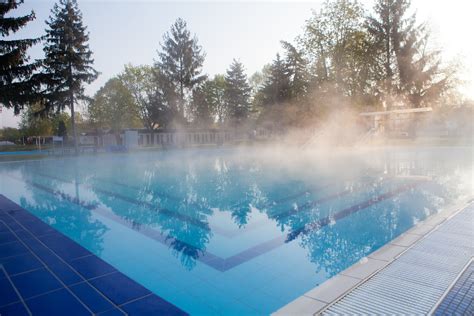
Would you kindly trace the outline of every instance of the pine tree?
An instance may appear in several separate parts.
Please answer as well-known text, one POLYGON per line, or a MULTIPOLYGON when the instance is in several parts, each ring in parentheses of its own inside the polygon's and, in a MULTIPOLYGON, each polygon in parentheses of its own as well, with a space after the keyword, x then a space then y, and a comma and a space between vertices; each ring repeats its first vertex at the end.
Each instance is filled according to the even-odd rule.
MULTIPOLYGON (((424 103, 435 100, 450 87, 453 69, 442 69, 441 65, 440 52, 435 50, 430 50, 428 45, 429 35, 425 25, 416 25, 416 15, 406 16, 410 6, 410 0, 379 0, 375 7, 376 17, 370 17, 367 22, 368 31, 374 36, 377 49, 383 57, 383 67, 385 71, 383 79, 385 83, 387 95, 396 95, 401 99, 405 99, 412 107, 420 107, 424 103)), ((388 97, 389 107, 393 105, 388 97)))
POLYGON ((48 28, 46 31, 46 43, 44 48, 45 56, 45 73, 46 89, 45 93, 46 97, 46 106, 45 111, 55 110, 58 111, 64 110, 68 106, 71 111, 71 119, 76 155, 78 151, 77 136, 75 122, 75 112, 74 107, 77 100, 86 100, 87 98, 84 93, 84 83, 90 83, 96 79, 98 74, 92 66, 93 62, 92 53, 87 43, 89 37, 85 27, 82 21, 82 15, 80 11, 76 0, 60 0, 59 5, 55 4, 51 12, 52 14, 47 22, 48 28))
POLYGON ((12 0, 0 1, 0 34, 1 38, 0 43, 0 104, 8 108, 13 108, 16 115, 22 110, 25 105, 32 103, 38 100, 40 95, 36 93, 36 89, 39 83, 32 74, 41 64, 40 59, 28 64, 29 58, 27 54, 27 49, 39 42, 41 38, 27 39, 14 39, 10 40, 4 39, 17 31, 27 25, 27 23, 35 19, 34 11, 25 16, 17 17, 6 17, 6 14, 15 9, 24 1, 12 0))
POLYGON ((300 51, 294 46, 290 43, 285 41, 281 41, 281 43, 286 52, 285 53, 285 61, 287 69, 290 82, 289 85, 289 98, 299 101, 304 98, 308 90, 309 82, 309 75, 307 69, 308 64, 304 56, 302 51, 300 51))
POLYGON ((413 19, 407 19, 405 16, 410 4, 410 0, 378 0, 374 8, 375 16, 367 18, 367 31, 375 38, 375 45, 377 46, 381 56, 383 73, 382 79, 385 87, 385 92, 388 96, 395 92, 397 83, 397 76, 398 72, 397 65, 397 55, 400 51, 402 39, 407 36, 406 33, 410 31, 405 27, 412 24, 413 19))
POLYGON ((160 71, 172 84, 175 88, 178 96, 178 110, 183 120, 185 116, 186 98, 191 94, 194 87, 204 81, 206 77, 201 74, 205 56, 201 48, 198 44, 198 40, 196 36, 192 37, 190 32, 187 28, 187 24, 183 19, 179 18, 171 27, 170 31, 165 34, 161 46, 161 52, 159 52, 159 59, 155 65, 160 71))
POLYGON ((279 54, 277 54, 275 59, 271 65, 269 71, 269 75, 266 79, 265 83, 262 89, 262 100, 263 106, 271 105, 280 104, 289 100, 290 96, 290 72, 285 63, 281 58, 279 54))
POLYGON ((251 108, 250 96, 251 88, 248 82, 247 77, 244 71, 244 67, 242 63, 234 59, 227 72, 225 78, 226 86, 224 95, 226 104, 230 118, 234 124, 239 124, 244 122, 248 118, 251 108))

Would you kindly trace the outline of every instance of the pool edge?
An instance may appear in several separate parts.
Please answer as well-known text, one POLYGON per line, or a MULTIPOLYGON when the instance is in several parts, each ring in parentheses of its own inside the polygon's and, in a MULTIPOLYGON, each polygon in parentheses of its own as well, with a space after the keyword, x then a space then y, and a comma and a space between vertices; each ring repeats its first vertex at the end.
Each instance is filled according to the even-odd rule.
POLYGON ((360 286, 386 267, 427 236, 434 231, 447 220, 460 212, 470 205, 474 203, 473 197, 470 197, 451 205, 439 212, 430 216, 418 224, 383 246, 349 267, 330 279, 310 290, 284 306, 283 306, 271 314, 277 316, 288 315, 317 315, 326 310, 354 289, 360 286))

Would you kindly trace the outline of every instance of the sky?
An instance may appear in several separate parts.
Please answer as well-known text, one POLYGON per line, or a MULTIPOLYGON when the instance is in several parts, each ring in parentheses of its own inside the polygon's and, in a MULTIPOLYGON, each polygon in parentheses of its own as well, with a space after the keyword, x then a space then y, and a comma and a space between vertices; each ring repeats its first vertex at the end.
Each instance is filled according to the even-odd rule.
MULTIPOLYGON (((83 15, 83 20, 90 34, 90 47, 94 54, 94 66, 101 74, 97 80, 86 88, 86 93, 92 96, 108 79, 121 72, 125 64, 152 64, 157 57, 157 50, 164 34, 179 16, 185 19, 191 32, 196 34, 203 49, 207 53, 203 71, 211 76, 217 73, 224 73, 234 58, 238 59, 244 64, 249 76, 274 59, 276 53, 281 50, 280 40, 293 41, 295 37, 302 34, 304 23, 311 15, 312 9, 319 10, 322 1, 212 1, 179 1, 169 2, 154 0, 79 0, 79 7, 83 15)), ((469 0, 452 0, 448 1, 412 0, 412 7, 417 13, 419 21, 428 21, 433 33, 433 41, 442 49, 445 62, 454 59, 461 60, 463 64, 460 76, 466 82, 460 91, 469 97, 474 99, 474 42, 469 32, 474 32, 474 23, 472 19, 474 4, 469 0)), ((55 2, 48 0, 25 0, 18 10, 12 11, 12 16, 22 15, 34 10, 37 18, 14 36, 20 37, 32 37, 44 35, 45 23, 55 2)), ((16 127, 19 121, 10 110, 4 108, 0 114, 0 127, 16 127)), ((41 44, 28 50, 32 58, 41 58, 43 54, 41 44)), ((368 10, 373 6, 373 0, 360 0, 368 10)))

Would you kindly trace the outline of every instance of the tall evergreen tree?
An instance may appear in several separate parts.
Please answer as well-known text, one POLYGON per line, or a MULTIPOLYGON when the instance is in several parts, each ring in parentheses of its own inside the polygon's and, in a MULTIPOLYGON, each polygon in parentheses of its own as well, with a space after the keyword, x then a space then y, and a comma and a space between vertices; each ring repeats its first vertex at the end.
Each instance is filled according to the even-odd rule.
POLYGON ((201 48, 198 44, 198 40, 196 36, 192 37, 190 32, 187 28, 187 24, 183 19, 179 18, 171 27, 170 31, 165 34, 161 46, 161 52, 159 52, 159 58, 155 65, 160 71, 173 85, 179 98, 178 101, 178 111, 184 120, 185 114, 185 109, 187 100, 190 96, 194 87, 205 80, 205 75, 202 75, 202 66, 204 62, 205 56, 201 48))
MULTIPOLYGON (((415 14, 407 16, 410 5, 410 0, 378 0, 375 7, 376 17, 368 17, 367 26, 368 30, 375 39, 375 47, 383 58, 383 82, 386 95, 397 95, 399 99, 405 99, 406 103, 414 107, 418 107, 438 99, 442 93, 449 89, 454 69, 444 68, 441 65, 440 51, 430 49, 428 43, 430 33, 423 24, 417 26, 415 14)), ((388 97, 388 107, 394 105, 388 97)))
POLYGON ((444 92, 452 88, 453 84, 456 67, 442 65, 441 56, 441 51, 430 49, 429 45, 430 33, 424 24, 410 28, 402 40, 400 49, 397 53, 397 59, 399 75, 399 93, 405 96, 412 107, 430 106, 434 102, 438 101, 444 92))
POLYGON ((251 90, 245 73, 243 64, 240 62, 234 59, 226 73, 225 78, 226 85, 225 92, 225 100, 229 115, 230 118, 234 124, 239 124, 245 121, 248 117, 251 110, 250 94, 251 90))
POLYGON ((75 123, 75 112, 74 108, 77 101, 87 99, 84 93, 84 84, 93 82, 97 78, 98 73, 92 66, 93 62, 92 53, 87 43, 89 38, 86 28, 83 24, 82 19, 82 15, 80 11, 76 0, 60 0, 59 5, 55 4, 51 12, 52 14, 47 22, 48 28, 46 31, 46 43, 44 49, 45 54, 46 104, 45 111, 55 110, 58 111, 64 110, 68 106, 71 111, 71 119, 76 155, 78 151, 77 135, 75 123))
POLYGON ((17 8, 23 1, 19 0, 7 0, 5 1, 0 1, 0 95, 0 104, 8 108, 13 108, 16 115, 23 107, 28 104, 38 100, 39 95, 35 91, 38 86, 38 81, 31 75, 41 64, 40 59, 28 64, 29 58, 27 52, 28 48, 39 42, 41 38, 25 39, 5 39, 27 25, 27 23, 35 19, 34 11, 25 16, 15 17, 5 17, 9 12, 17 8))
POLYGON ((281 41, 282 46, 285 50, 285 60, 289 78, 290 82, 289 87, 289 98, 299 101, 305 96, 308 90, 309 82, 309 74, 307 68, 308 63, 304 57, 303 52, 299 50, 293 45, 290 43, 285 41, 281 41))
POLYGON ((385 93, 389 95, 395 92, 398 78, 397 59, 396 55, 400 52, 403 37, 406 37, 409 30, 413 25, 414 17, 407 18, 406 14, 410 4, 410 0, 378 0, 374 8, 375 14, 367 19, 367 30, 373 37, 381 57, 381 61, 383 72, 382 76, 385 93))
POLYGON ((269 71, 269 75, 266 79, 264 85, 262 89, 262 98, 263 106, 279 104, 288 101, 290 98, 290 72, 288 68, 286 63, 281 58, 279 54, 277 54, 275 59, 271 65, 269 71))

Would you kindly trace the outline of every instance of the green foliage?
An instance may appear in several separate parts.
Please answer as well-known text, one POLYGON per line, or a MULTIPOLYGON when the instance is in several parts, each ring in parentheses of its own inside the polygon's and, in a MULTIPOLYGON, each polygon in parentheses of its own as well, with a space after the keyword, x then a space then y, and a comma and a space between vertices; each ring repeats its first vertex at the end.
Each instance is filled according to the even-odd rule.
POLYGON ((35 70, 39 68, 41 64, 40 59, 28 64, 29 58, 27 51, 29 48, 40 41, 40 38, 28 39, 6 39, 27 25, 27 23, 35 19, 34 11, 25 16, 15 17, 7 17, 6 15, 12 10, 16 9, 24 1, 9 0, 4 1, 0 1, 0 104, 8 108, 13 108, 16 115, 22 110, 24 106, 39 100, 41 95, 36 92, 39 86, 39 82, 33 74, 35 70))
POLYGON ((44 48, 45 55, 43 81, 46 83, 44 92, 46 101, 44 111, 48 112, 55 110, 58 112, 68 107, 70 108, 74 140, 77 152, 77 141, 75 125, 75 113, 74 108, 76 99, 88 100, 84 93, 84 83, 90 83, 96 79, 98 75, 97 71, 92 67, 93 62, 92 53, 87 43, 89 38, 85 27, 82 22, 82 15, 80 11, 76 0, 60 0, 59 5, 55 4, 51 12, 52 14, 47 22, 48 28, 46 31, 46 42, 44 48))
POLYGON ((67 138, 67 130, 65 122, 62 120, 60 120, 56 128, 56 134, 57 136, 61 136, 65 138, 67 138))
POLYGON ((154 82, 155 92, 152 97, 152 114, 151 114, 158 126, 163 127, 179 126, 180 125, 187 122, 180 110, 180 97, 173 84, 160 70, 155 68, 154 71, 154 82))
POLYGON ((3 141, 7 141, 15 143, 19 142, 19 141, 22 136, 21 132, 19 129, 10 127, 6 127, 2 129, 0 129, 0 140, 3 141))
POLYGON ((281 41, 282 46, 285 50, 285 56, 286 70, 289 81, 288 93, 288 97, 296 101, 301 101, 307 94, 309 87, 310 75, 308 71, 308 62, 305 57, 303 51, 298 49, 290 43, 285 41, 281 41))
POLYGON ((139 115, 142 122, 145 127, 151 130, 159 126, 159 118, 157 117, 156 105, 153 103, 157 90, 155 79, 155 74, 151 66, 133 66, 129 64, 125 66, 124 71, 119 75, 119 79, 123 82, 124 85, 129 91, 134 100, 134 102, 137 106, 139 115))
POLYGON ((228 114, 228 110, 225 98, 226 83, 224 75, 219 74, 214 76, 213 80, 207 80, 203 85, 202 90, 205 95, 206 101, 210 108, 211 115, 214 120, 221 125, 224 123, 227 118, 228 114))
POLYGON ((226 73, 225 78, 225 85, 224 98, 227 109, 228 117, 232 124, 241 124, 247 119, 251 110, 250 94, 251 88, 249 84, 245 73, 243 64, 240 62, 234 59, 226 73))
POLYGON ((375 53, 383 57, 379 66, 379 72, 383 74, 379 84, 389 107, 394 105, 391 98, 395 96, 404 100, 413 107, 418 107, 431 104, 450 88, 453 82, 454 68, 441 66, 440 50, 430 50, 429 41, 429 32, 424 24, 417 25, 415 15, 407 16, 410 5, 410 0, 389 0, 385 1, 379 0, 374 7, 375 15, 367 18, 367 31, 374 39, 375 53))
POLYGON ((198 40, 196 36, 192 37, 186 23, 183 19, 179 18, 171 27, 170 31, 164 35, 158 60, 155 65, 160 75, 157 82, 165 86, 165 90, 172 88, 174 93, 178 98, 177 102, 178 108, 177 110, 183 120, 185 117, 185 111, 189 100, 187 97, 192 94, 193 88, 203 82, 206 77, 201 74, 205 56, 201 48, 198 44, 198 40), (169 81, 165 84, 161 83, 164 80, 169 81))
POLYGON ((228 109, 225 97, 226 83, 224 75, 215 75, 213 79, 207 80, 200 85, 193 91, 192 102, 192 107, 194 120, 193 120, 196 125, 202 127, 208 127, 216 123, 222 126, 228 117, 228 109))
POLYGON ((291 95, 290 88, 290 72, 286 63, 281 58, 277 53, 276 58, 270 66, 268 75, 265 80, 265 82, 261 90, 262 96, 261 95, 262 106, 266 106, 280 104, 285 102, 289 100, 291 95))
MULTIPOLYGON (((337 107, 364 107, 368 105, 395 105, 394 100, 401 100, 403 105, 415 107, 428 106, 438 103, 454 85, 455 68, 443 66, 439 50, 431 49, 429 32, 425 24, 417 24, 416 15, 410 15, 410 0, 376 0, 372 15, 368 16, 359 0, 326 0, 305 24, 304 33, 293 43, 282 41, 282 53, 248 80, 242 63, 234 60, 225 75, 216 75, 210 80, 202 72, 205 55, 196 36, 192 36, 184 19, 178 18, 163 38, 154 66, 137 66, 127 65, 119 76, 110 80, 97 93, 88 110, 92 123, 97 127, 107 127, 117 133, 122 128, 144 126, 149 129, 161 127, 185 126, 192 122, 200 126, 223 125, 241 125, 258 116, 257 122, 270 122, 284 127, 298 125, 337 107)), ((26 49, 36 43, 39 39, 0 41, 0 102, 18 111, 24 104, 35 103, 24 117, 24 129, 36 134, 53 133, 66 135, 70 123, 75 136, 76 113, 74 107, 77 100, 89 100, 84 94, 84 85, 95 80, 98 74, 93 68, 92 53, 87 45, 88 37, 76 0, 58 0, 47 23, 43 73, 34 73, 40 62, 29 64, 26 49), (59 113, 67 107, 71 108, 71 118, 61 118, 51 112, 59 113), (34 111, 42 113, 42 119, 34 117, 34 111)), ((19 18, 4 18, 7 12, 17 7, 17 2, 9 1, 0 4, 0 34, 4 37, 16 31, 34 18, 33 13, 19 18)))
POLYGON ((313 16, 306 23, 304 35, 298 39, 311 64, 313 82, 316 88, 322 88, 329 83, 333 84, 342 95, 353 95, 364 92, 364 87, 357 86, 357 82, 366 82, 369 76, 372 55, 368 53, 370 47, 367 36, 364 30, 364 10, 357 0, 338 0, 334 1, 326 1, 319 12, 313 12, 313 16))
POLYGON ((213 122, 212 114, 211 105, 208 101, 208 98, 206 94, 208 91, 204 90, 203 86, 194 89, 192 97, 192 101, 194 112, 194 122, 197 126, 204 127, 209 127, 213 122))
POLYGON ((41 105, 37 104, 26 109, 21 115, 21 120, 19 126, 23 136, 48 136, 53 134, 53 129, 51 117, 49 115, 39 116, 35 114, 41 107, 41 105))
POLYGON ((93 100, 88 107, 88 111, 90 119, 96 126, 108 128, 112 130, 117 136, 117 140, 120 141, 118 135, 122 129, 126 128, 141 127, 138 111, 138 108, 131 93, 119 78, 112 78, 97 92, 93 100))
POLYGON ((60 0, 59 5, 55 4, 50 14, 52 14, 47 22, 48 28, 46 31, 46 42, 44 48, 45 55, 44 70, 46 80, 47 104, 46 102, 47 110, 64 110, 66 106, 73 107, 76 99, 87 99, 84 93, 84 83, 90 83, 96 79, 98 74, 92 67, 93 62, 92 53, 87 43, 89 37, 82 22, 82 15, 79 10, 76 0, 60 0))

